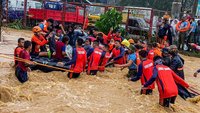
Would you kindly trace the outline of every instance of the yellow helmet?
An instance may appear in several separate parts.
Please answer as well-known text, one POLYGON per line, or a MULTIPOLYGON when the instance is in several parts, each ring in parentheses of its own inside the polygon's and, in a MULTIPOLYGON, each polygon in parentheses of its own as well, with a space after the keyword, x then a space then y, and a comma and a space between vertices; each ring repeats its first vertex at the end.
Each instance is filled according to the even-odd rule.
POLYGON ((130 45, 130 42, 126 39, 125 39, 120 43, 123 45, 127 47, 131 46, 130 45))

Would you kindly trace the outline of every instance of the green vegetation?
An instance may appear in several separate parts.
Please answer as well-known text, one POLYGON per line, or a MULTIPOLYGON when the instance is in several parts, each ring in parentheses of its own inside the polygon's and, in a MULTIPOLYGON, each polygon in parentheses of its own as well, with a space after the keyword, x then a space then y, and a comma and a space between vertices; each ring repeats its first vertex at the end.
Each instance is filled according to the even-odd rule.
POLYGON ((110 29, 111 28, 115 29, 113 30, 120 28, 120 24, 122 23, 122 13, 118 12, 117 10, 113 8, 113 9, 110 10, 100 16, 100 20, 98 20, 95 24, 96 27, 101 31, 106 34, 108 34, 108 33, 110 29))
POLYGON ((13 22, 8 24, 8 27, 20 30, 23 29, 22 22, 21 18, 20 20, 16 20, 13 22))

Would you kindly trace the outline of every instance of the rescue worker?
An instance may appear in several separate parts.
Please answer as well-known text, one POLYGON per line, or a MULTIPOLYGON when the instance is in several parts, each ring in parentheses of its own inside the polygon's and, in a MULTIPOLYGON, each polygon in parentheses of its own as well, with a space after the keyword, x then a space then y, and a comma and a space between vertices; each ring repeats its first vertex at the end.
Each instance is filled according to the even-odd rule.
POLYGON ((148 44, 147 49, 148 53, 148 57, 147 58, 153 61, 153 59, 155 55, 154 56, 154 51, 152 47, 152 44, 148 44))
POLYGON ((31 56, 37 57, 35 56, 47 56, 47 52, 41 52, 40 50, 42 47, 43 46, 49 42, 41 35, 42 29, 40 27, 36 26, 32 29, 32 30, 34 34, 32 37, 31 41, 32 43, 32 47, 31 56))
POLYGON ((153 46, 154 56, 158 56, 162 57, 162 53, 159 47, 159 44, 157 43, 153 43, 153 46))
POLYGON ((105 68, 106 65, 111 57, 111 55, 109 51, 109 46, 108 45, 104 45, 103 50, 105 53, 105 55, 103 59, 101 60, 103 61, 100 61, 99 69, 97 69, 101 72, 104 72, 105 68))
POLYGON ((154 64, 153 75, 150 79, 150 80, 145 83, 143 88, 141 89, 147 89, 147 87, 156 81, 158 87, 159 95, 159 104, 165 107, 169 107, 171 102, 172 105, 173 104, 175 103, 176 98, 178 94, 178 90, 176 84, 177 83, 186 88, 189 88, 189 85, 182 79, 177 75, 168 67, 162 64, 162 58, 160 56, 156 56, 155 58, 154 56, 154 64))
POLYGON ((125 64, 116 64, 113 66, 118 67, 123 69, 127 67, 129 68, 129 70, 127 77, 129 77, 127 78, 133 77, 137 75, 137 70, 136 59, 135 46, 134 45, 130 45, 128 48, 128 54, 127 63, 125 64))
POLYGON ((31 42, 29 41, 25 41, 24 44, 24 49, 20 52, 19 57, 20 58, 25 60, 25 62, 19 61, 16 68, 15 73, 16 76, 18 80, 22 83, 26 82, 28 79, 27 71, 31 71, 32 70, 28 67, 31 65, 34 65, 34 63, 29 61, 30 59, 30 52, 32 48, 31 42))
POLYGON ((172 56, 171 61, 170 65, 171 63, 170 67, 176 74, 184 80, 184 70, 183 72, 184 61, 178 54, 178 50, 176 45, 171 45, 170 47, 170 51, 169 51, 171 56, 172 56))
POLYGON ((171 64, 171 60, 169 52, 169 49, 167 48, 163 48, 162 51, 162 57, 163 65, 168 66, 168 68, 171 64))
POLYGON ((115 41, 115 47, 112 51, 111 53, 113 58, 110 62, 114 62, 114 64, 125 64, 126 63, 125 58, 125 51, 123 47, 121 45, 120 41, 116 40, 118 41, 115 41))
MULTIPOLYGON (((19 57, 20 52, 24 49, 24 38, 19 38, 18 41, 18 45, 15 49, 14 51, 14 55, 15 57, 19 57)), ((17 66, 18 62, 19 61, 13 60, 15 61, 15 65, 13 66, 17 66)))
POLYGON ((118 41, 122 42, 124 38, 121 36, 121 31, 119 30, 117 30, 115 34, 114 40, 117 41, 118 41))
POLYGON ((141 62, 139 55, 139 53, 143 48, 141 45, 137 44, 135 45, 136 51, 136 64, 138 67, 141 62))
POLYGON ((104 53, 103 50, 99 48, 99 43, 96 39, 93 43, 93 48, 91 49, 90 50, 87 54, 88 60, 89 58, 88 67, 87 74, 90 75, 95 75, 97 74, 100 63, 105 55, 105 51, 104 53))
POLYGON ((68 76, 70 79, 73 78, 78 78, 80 75, 84 70, 86 66, 87 60, 87 55, 85 50, 82 46, 84 42, 83 39, 79 38, 77 39, 76 48, 73 49, 72 55, 72 59, 64 65, 68 66, 66 65, 71 65, 71 69, 70 70, 74 72, 70 72, 69 71, 68 76))
MULTIPOLYGON (((140 79, 141 79, 141 84, 143 85, 152 77, 153 73, 153 61, 149 59, 147 59, 148 53, 147 51, 143 50, 142 49, 139 53, 141 61, 141 62, 138 68, 138 72, 136 76, 130 79, 132 81, 136 81, 140 79)), ((155 89, 155 85, 153 82, 146 90, 143 89, 141 90, 141 94, 145 94, 147 95, 152 94, 154 87, 155 89)))

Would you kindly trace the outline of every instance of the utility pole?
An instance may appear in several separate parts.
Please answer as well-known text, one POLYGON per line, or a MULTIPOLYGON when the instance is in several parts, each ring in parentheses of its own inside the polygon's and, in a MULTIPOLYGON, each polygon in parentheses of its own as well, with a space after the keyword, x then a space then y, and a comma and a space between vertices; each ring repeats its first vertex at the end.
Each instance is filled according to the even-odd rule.
POLYGON ((182 2, 181 4, 182 0, 174 0, 174 2, 172 4, 172 8, 171 12, 172 18, 176 19, 174 18, 180 18, 180 16, 182 4, 182 2))
POLYGON ((2 8, 3 10, 2 6, 3 0, 0 0, 0 20, 1 18, 0 23, 0 42, 2 42, 2 33, 1 35, 2 30, 1 28, 2 26, 3 16, 3 12, 2 8))
POLYGON ((24 18, 23 23, 24 29, 26 27, 27 19, 27 0, 24 0, 24 18))
POLYGON ((194 17, 195 15, 197 16, 199 15, 196 15, 198 5, 198 0, 194 0, 193 6, 192 9, 192 13, 194 17))

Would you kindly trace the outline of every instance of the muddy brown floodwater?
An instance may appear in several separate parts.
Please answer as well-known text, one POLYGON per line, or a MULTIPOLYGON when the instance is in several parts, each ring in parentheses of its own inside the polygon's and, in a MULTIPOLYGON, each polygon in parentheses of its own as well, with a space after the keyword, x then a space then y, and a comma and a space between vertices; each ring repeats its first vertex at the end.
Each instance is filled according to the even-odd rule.
MULTIPOLYGON (((68 113, 93 113, 91 112, 100 113, 157 113, 169 113, 173 112, 182 113, 199 113, 200 103, 198 97, 192 101, 186 101, 179 97, 177 99, 176 104, 169 108, 164 108, 158 105, 158 92, 156 88, 153 95, 147 96, 139 94, 141 86, 139 81, 134 83, 132 82, 128 82, 125 76, 128 70, 126 69, 122 71, 116 68, 108 68, 105 73, 99 73, 96 77, 87 76, 84 72, 79 79, 71 80, 67 79, 67 73, 61 72, 57 72, 45 73, 38 71, 34 71, 29 73, 29 81, 24 84, 19 83, 16 78, 14 74, 14 70, 11 66, 12 64, 10 60, 1 59, 0 66, 0 113, 68 113)), ((19 31, 11 29, 6 28, 6 32, 4 34, 6 42, 5 43, 1 43, 0 48, 1 53, 5 53, 9 54, 12 53, 16 43, 17 37, 23 37, 29 40, 31 36, 31 32, 27 31, 19 31)), ((191 57, 183 56, 185 60, 185 72, 186 80, 189 84, 195 88, 200 91, 200 74, 198 78, 194 78, 192 75, 200 66, 200 59, 191 57)))

